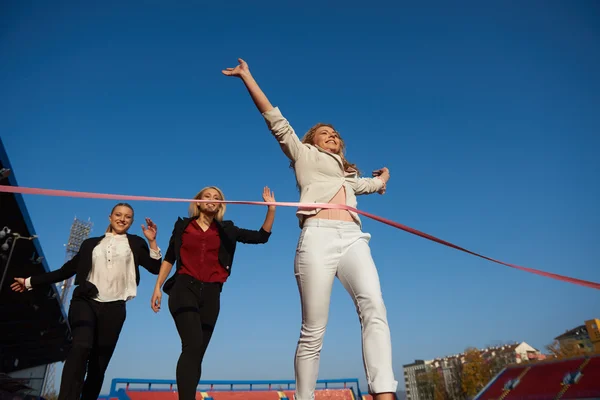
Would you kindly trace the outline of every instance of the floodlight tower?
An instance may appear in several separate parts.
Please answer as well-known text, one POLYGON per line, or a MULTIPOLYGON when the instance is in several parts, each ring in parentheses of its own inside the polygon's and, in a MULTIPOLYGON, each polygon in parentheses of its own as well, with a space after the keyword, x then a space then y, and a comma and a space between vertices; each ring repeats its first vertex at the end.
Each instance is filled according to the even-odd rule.
MULTIPOLYGON (((93 224, 91 221, 83 221, 75 217, 71 227, 70 234, 66 246, 65 262, 71 260, 77 253, 83 241, 89 237, 93 224)), ((46 397, 55 393, 56 367, 56 363, 47 366, 42 393, 46 397)), ((57 284, 62 305, 66 308, 68 300, 67 299, 75 277, 74 276, 61 283, 57 284)))

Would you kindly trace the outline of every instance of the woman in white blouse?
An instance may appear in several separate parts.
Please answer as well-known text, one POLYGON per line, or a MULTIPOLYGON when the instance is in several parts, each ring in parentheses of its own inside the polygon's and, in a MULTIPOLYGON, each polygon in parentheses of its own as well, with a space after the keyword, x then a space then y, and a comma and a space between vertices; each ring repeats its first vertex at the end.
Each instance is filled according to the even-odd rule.
MULTIPOLYGON (((295 369, 296 383, 295 400, 313 400, 318 373, 320 353, 328 318, 330 297, 334 279, 336 275, 355 302, 362 329, 363 356, 369 390, 375 400, 394 399, 397 386, 392 367, 392 354, 390 333, 377 270, 372 258, 369 245, 370 235, 361 231, 361 222, 358 214, 344 210, 310 208, 297 210, 297 215, 302 229, 297 247, 294 268, 300 294, 302 313, 302 326, 295 356, 295 369)), ((387 167, 373 172, 373 178, 361 178, 355 165, 346 160, 344 153, 344 142, 332 125, 320 123, 312 127, 301 140, 278 109, 273 107, 250 73, 247 63, 238 58, 239 66, 221 71, 226 75, 241 78, 255 104, 293 167, 302 203, 334 203, 356 207, 356 195, 376 193, 384 194, 386 183, 390 176, 387 167)))
POLYGON ((109 217, 109 225, 104 235, 85 240, 76 255, 59 269, 51 272, 26 278, 16 278, 11 286, 14 291, 21 292, 63 281, 75 275, 75 288, 69 311, 69 321, 73 337, 72 346, 64 365, 58 400, 97 400, 101 390, 105 373, 115 348, 126 317, 126 302, 135 297, 140 278, 138 265, 141 265, 154 275, 158 274, 162 259, 156 240, 157 227, 150 219, 146 217, 147 226, 142 225, 142 230, 149 244, 141 237, 127 233, 134 219, 134 209, 127 203, 119 203, 113 208, 109 217))

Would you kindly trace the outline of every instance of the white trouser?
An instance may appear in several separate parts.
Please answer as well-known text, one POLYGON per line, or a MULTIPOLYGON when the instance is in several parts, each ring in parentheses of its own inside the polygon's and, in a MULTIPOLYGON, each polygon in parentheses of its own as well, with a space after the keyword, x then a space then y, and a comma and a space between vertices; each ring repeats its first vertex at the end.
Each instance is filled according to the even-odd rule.
POLYGON ((332 286, 336 275, 352 298, 356 306, 362 329, 362 338, 363 360, 370 394, 396 392, 398 382, 393 378, 391 338, 377 270, 371 255, 369 245, 370 235, 362 232, 357 223, 313 218, 305 222, 297 245, 295 261, 295 273, 300 293, 302 313, 302 326, 295 357, 295 375, 296 383, 295 400, 313 400, 319 368, 320 353, 327 324, 332 286))

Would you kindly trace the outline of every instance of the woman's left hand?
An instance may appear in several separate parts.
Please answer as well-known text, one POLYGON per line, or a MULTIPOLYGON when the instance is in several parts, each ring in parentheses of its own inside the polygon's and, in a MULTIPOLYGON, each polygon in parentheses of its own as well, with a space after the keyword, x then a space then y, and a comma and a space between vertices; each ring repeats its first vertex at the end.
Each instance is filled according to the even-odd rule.
POLYGON ((383 167, 383 168, 373 171, 372 175, 379 178, 384 182, 383 187, 377 192, 380 194, 384 194, 386 190, 387 182, 390 178, 390 175, 389 170, 387 167, 383 167))
MULTIPOLYGON (((273 202, 277 201, 275 199, 274 192, 273 192, 269 189, 270 188, 265 186, 263 190, 263 192, 262 196, 264 201, 267 202, 273 202)), ((274 206, 269 206, 269 208, 273 209, 276 207, 274 206)))
POLYGON ((146 220, 147 227, 143 224, 141 225, 144 235, 148 241, 154 241, 156 240, 157 232, 157 225, 149 218, 144 219, 146 220))
POLYGON ((378 177, 382 178, 386 183, 388 179, 389 181, 390 175, 389 170, 387 167, 383 167, 383 168, 373 171, 372 175, 374 176, 372 177, 378 177))

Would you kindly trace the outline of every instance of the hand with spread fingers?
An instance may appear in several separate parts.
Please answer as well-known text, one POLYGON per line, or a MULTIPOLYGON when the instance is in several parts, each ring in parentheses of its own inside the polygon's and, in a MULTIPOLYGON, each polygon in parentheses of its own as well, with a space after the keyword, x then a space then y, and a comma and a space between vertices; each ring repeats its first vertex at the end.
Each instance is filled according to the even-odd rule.
POLYGON ((147 227, 143 224, 141 225, 143 233, 147 240, 150 242, 156 241, 157 231, 157 225, 149 218, 145 218, 147 226, 147 227))

